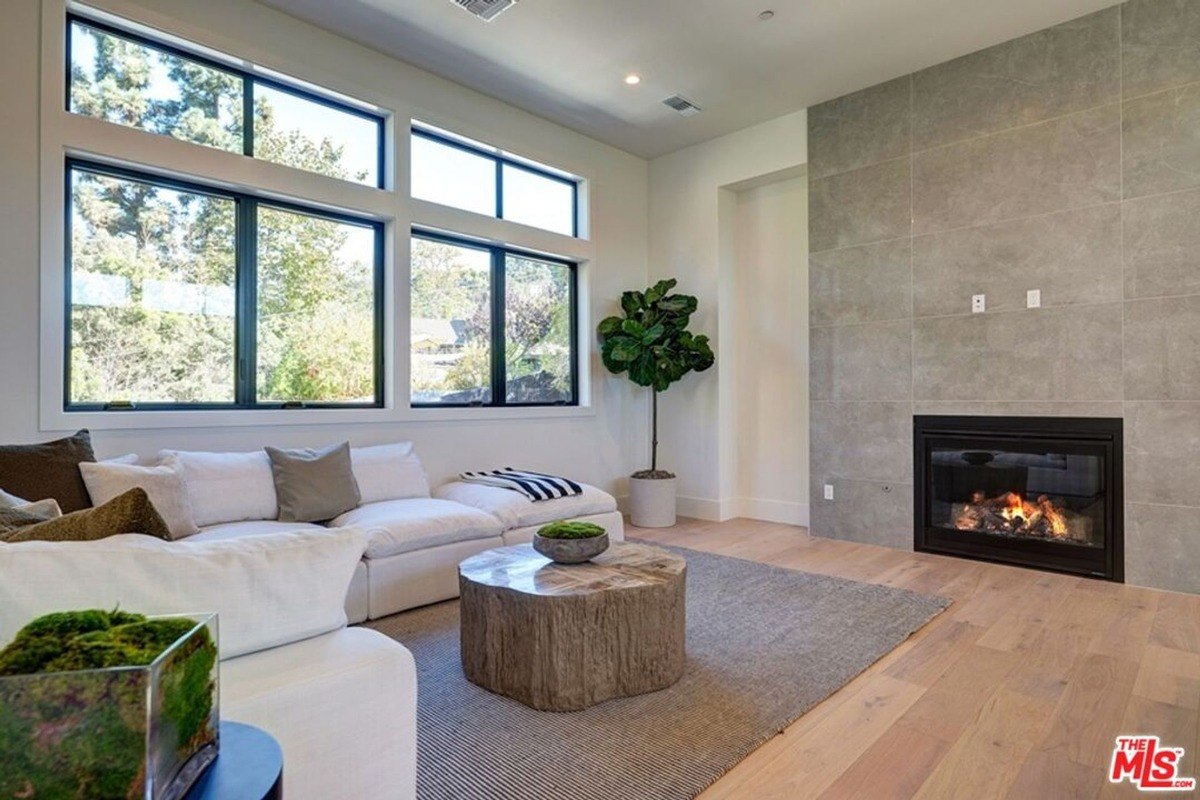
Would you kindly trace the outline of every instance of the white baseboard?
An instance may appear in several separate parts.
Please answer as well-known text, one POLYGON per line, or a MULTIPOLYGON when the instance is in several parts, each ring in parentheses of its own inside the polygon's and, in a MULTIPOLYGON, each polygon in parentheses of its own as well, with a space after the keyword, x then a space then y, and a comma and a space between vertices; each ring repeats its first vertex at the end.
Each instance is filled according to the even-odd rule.
MULTIPOLYGON (((725 521, 738 517, 808 527, 810 518, 808 503, 802 503, 754 498, 732 498, 721 500, 680 495, 677 499, 677 512, 680 516, 709 521, 725 521)), ((628 514, 628 495, 617 496, 618 509, 628 514)))
POLYGON ((723 501, 709 498, 701 498, 681 495, 677 499, 677 513, 681 516, 708 521, 725 521, 736 516, 730 500, 723 501))
POLYGON ((808 527, 810 518, 808 503, 804 503, 753 498, 737 498, 737 516, 758 520, 808 527))

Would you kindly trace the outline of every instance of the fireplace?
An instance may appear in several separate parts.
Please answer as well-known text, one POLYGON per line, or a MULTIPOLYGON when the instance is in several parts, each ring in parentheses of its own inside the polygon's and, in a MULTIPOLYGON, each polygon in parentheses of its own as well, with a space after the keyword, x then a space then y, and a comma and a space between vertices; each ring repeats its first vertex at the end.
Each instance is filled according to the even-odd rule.
POLYGON ((1122 419, 1085 418, 915 416, 914 421, 914 547, 918 551, 962 556, 1095 577, 1123 582, 1122 419))

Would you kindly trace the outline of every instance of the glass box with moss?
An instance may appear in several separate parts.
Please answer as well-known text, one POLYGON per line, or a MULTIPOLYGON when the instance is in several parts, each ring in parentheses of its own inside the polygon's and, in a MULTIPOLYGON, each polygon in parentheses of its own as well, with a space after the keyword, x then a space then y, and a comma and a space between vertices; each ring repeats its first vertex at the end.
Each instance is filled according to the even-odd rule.
POLYGON ((115 798, 169 800, 181 798, 216 757, 218 748, 218 663, 216 615, 148 617, 119 611, 88 610, 49 614, 30 622, 0 654, 0 797, 58 798, 69 799, 115 798))

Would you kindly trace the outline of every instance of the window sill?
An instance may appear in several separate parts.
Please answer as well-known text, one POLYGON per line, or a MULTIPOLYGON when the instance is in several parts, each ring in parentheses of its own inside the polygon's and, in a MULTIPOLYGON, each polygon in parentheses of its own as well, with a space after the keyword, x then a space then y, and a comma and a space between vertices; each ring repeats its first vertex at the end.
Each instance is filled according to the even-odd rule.
POLYGON ((316 425, 374 425, 386 423, 459 422, 476 421, 518 421, 544 419, 594 418, 597 412, 590 406, 412 408, 254 410, 174 411, 97 411, 67 412, 59 410, 44 410, 42 417, 42 430, 47 432, 70 431, 86 428, 93 431, 128 430, 305 426, 316 425))

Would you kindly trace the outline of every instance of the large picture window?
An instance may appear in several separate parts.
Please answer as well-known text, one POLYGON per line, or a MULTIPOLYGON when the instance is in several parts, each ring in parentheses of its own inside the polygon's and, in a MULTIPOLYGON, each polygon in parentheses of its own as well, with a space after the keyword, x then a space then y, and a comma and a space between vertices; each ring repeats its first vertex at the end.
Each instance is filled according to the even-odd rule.
POLYGON ((190 408, 377 407, 383 406, 382 337, 382 224, 102 165, 72 160, 67 162, 67 324, 66 410, 190 408))
POLYGON ((226 65, 100 22, 72 15, 68 21, 68 110, 75 113, 320 174, 377 187, 383 187, 384 120, 363 109, 226 65))
POLYGON ((517 159, 463 138, 422 128, 413 128, 411 135, 412 195, 416 198, 519 223, 568 236, 578 236, 577 224, 579 180, 543 165, 517 159))
POLYGON ((576 266, 568 262, 419 231, 413 235, 411 250, 411 397, 413 406, 495 406, 574 405, 578 403, 577 369, 576 266))

